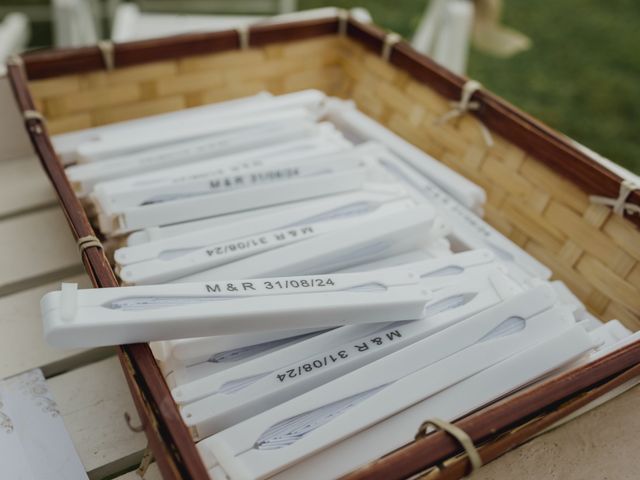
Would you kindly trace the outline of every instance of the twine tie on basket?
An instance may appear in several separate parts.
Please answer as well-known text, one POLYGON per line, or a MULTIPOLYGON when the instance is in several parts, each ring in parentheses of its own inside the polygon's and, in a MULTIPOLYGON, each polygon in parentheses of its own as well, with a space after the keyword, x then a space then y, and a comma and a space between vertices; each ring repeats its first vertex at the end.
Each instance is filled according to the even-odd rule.
POLYGON ((105 67, 107 71, 113 70, 115 65, 114 52, 114 45, 112 41, 106 40, 102 40, 97 43, 97 47, 100 51, 103 61, 105 67))
POLYGON ((249 26, 243 25, 235 28, 238 35, 239 47, 241 50, 245 50, 249 48, 249 43, 250 39, 249 37, 250 33, 249 30, 249 26))
POLYGON ((626 179, 621 182, 618 197, 614 198, 593 195, 589 197, 592 204, 604 205, 612 207, 612 211, 618 215, 623 216, 625 212, 631 214, 640 214, 640 206, 627 202, 629 195, 636 190, 640 190, 640 184, 630 180, 626 179))
POLYGON ((98 238, 92 235, 88 235, 90 236, 85 236, 78 239, 77 244, 81 254, 88 248, 92 247, 96 247, 101 249, 105 249, 98 238))
POLYGON ((349 11, 345 9, 340 9, 337 14, 338 20, 338 33, 341 37, 346 35, 348 22, 350 15, 349 11))
POLYGON ((13 65, 22 68, 24 67, 24 62, 21 56, 17 54, 12 54, 8 59, 6 62, 7 65, 13 65))
POLYGON ((23 117, 25 121, 34 120, 38 120, 43 123, 46 123, 46 120, 44 116, 39 112, 35 110, 25 110, 23 113, 23 117))
POLYGON ((483 463, 481 458, 471 438, 465 431, 449 422, 437 418, 433 418, 422 423, 419 428, 415 436, 416 441, 417 440, 424 437, 427 433, 427 429, 431 426, 437 429, 444 431, 456 439, 466 452, 471 466, 471 471, 467 478, 471 476, 475 471, 482 467, 483 463))
MULTIPOLYGON (((436 120, 436 124, 443 124, 451 120, 462 116, 470 111, 477 111, 480 107, 480 102, 471 100, 474 93, 482 88, 482 85, 478 82, 474 80, 468 80, 462 87, 461 99, 456 102, 451 102, 451 109, 436 120)), ((487 147, 491 147, 494 144, 492 135, 488 128, 479 119, 475 118, 487 147)))
POLYGON ((37 120, 39 123, 34 126, 28 125, 30 129, 33 127, 36 133, 41 134, 43 131, 42 125, 46 125, 46 119, 41 113, 36 110, 24 110, 23 113, 23 118, 27 125, 30 120, 37 120))
POLYGON ((389 61, 392 50, 394 46, 402 40, 402 37, 398 34, 394 32, 390 32, 385 36, 381 52, 381 56, 385 61, 389 61))

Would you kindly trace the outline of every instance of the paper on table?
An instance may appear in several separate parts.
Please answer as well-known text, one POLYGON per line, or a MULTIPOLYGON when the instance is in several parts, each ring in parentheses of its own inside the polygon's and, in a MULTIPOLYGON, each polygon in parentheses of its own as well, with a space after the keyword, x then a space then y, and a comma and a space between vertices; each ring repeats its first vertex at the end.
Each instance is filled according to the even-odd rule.
POLYGON ((66 430, 58 408, 48 389, 46 382, 40 370, 36 369, 0 382, 0 479, 39 480, 55 480, 84 479, 88 478, 66 430))

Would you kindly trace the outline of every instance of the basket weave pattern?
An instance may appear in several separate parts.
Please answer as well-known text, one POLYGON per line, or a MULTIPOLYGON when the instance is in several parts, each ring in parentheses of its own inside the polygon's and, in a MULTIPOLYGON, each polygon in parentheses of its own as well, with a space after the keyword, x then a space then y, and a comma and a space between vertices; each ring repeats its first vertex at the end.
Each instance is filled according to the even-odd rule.
POLYGON ((267 90, 277 94, 308 88, 320 89, 331 95, 354 99, 359 108, 423 150, 486 189, 488 197, 484 216, 494 227, 554 270, 554 277, 564 281, 595 315, 604 320, 617 318, 634 331, 640 329, 640 230, 605 207, 591 204, 585 193, 523 150, 493 133, 494 146, 487 146, 475 118, 469 115, 448 123, 437 122, 451 108, 449 101, 353 41, 334 35, 301 42, 273 44, 263 48, 229 52, 146 64, 139 66, 33 81, 29 85, 37 107, 47 118, 49 131, 53 134, 162 113, 248 95, 267 90))

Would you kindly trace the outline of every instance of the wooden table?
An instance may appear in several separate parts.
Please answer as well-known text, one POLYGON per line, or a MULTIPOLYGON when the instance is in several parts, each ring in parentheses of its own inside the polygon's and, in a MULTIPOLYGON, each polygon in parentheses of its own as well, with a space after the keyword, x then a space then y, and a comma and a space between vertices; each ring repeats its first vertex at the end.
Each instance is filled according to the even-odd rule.
MULTIPOLYGON (((145 434, 132 431, 123 419, 126 411, 137 425, 137 415, 114 350, 110 348, 86 350, 56 350, 44 344, 38 303, 45 292, 59 288, 60 282, 69 281, 89 286, 78 252, 49 182, 25 140, 20 135, 20 121, 0 108, 0 197, 0 369, 0 379, 37 367, 43 370, 80 457, 91 479, 135 480, 138 476, 134 471, 140 463, 146 444, 145 434)), ((640 388, 635 388, 616 399, 555 430, 532 441, 481 470, 477 475, 477 479, 554 479, 636 479, 640 470, 639 440, 640 424, 640 388)), ((8 105, 8 90, 0 77, 0 105, 8 105)), ((144 478, 153 480, 161 478, 153 464, 144 478)))

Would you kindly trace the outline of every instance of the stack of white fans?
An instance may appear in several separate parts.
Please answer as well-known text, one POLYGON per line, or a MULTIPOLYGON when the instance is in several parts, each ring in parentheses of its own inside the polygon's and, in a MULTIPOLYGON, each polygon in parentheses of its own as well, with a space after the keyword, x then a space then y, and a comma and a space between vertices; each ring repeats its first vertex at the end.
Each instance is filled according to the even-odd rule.
POLYGON ((636 338, 616 320, 604 325, 592 316, 562 282, 549 281, 552 272, 481 219, 485 191, 358 111, 351 103, 312 90, 277 96, 267 94, 61 135, 53 139, 71 183, 114 251, 116 269, 124 288, 78 291, 72 284, 44 296, 42 307, 46 336, 53 345, 79 347, 149 341, 213 479, 328 478, 342 475, 410 442, 422 421, 434 417, 452 420, 562 368, 590 361, 636 338))

